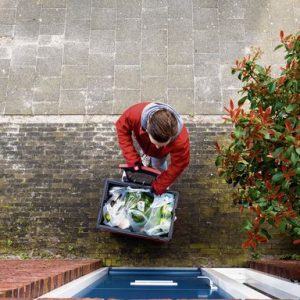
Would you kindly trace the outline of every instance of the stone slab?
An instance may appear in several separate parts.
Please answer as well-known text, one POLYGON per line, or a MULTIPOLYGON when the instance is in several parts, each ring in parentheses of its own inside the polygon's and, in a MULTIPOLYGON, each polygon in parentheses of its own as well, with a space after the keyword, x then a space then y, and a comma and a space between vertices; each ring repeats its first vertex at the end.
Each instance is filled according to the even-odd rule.
MULTIPOLYGON (((114 102, 120 103, 118 90, 129 90, 140 91, 139 100, 162 101, 174 101, 174 105, 179 106, 179 99, 184 96, 188 103, 193 103, 194 114, 209 113, 222 113, 221 109, 226 103, 226 95, 242 86, 239 80, 228 72, 233 63, 251 51, 252 46, 261 47, 264 53, 261 63, 272 65, 275 76, 283 62, 283 55, 281 51, 273 52, 274 47, 279 43, 279 31, 284 30, 286 34, 294 32, 300 22, 300 6, 297 0, 287 0, 285 5, 276 0, 261 1, 234 0, 168 0, 39 0, 0 0, 0 78, 8 78, 7 88, 3 87, 2 95, 12 91, 12 84, 15 80, 14 68, 29 67, 36 68, 36 78, 62 78, 62 90, 86 90, 91 99, 105 99, 109 114, 116 110, 114 102), (212 96, 203 99, 200 94, 207 83, 218 77, 218 85, 212 87, 212 96), (207 110, 197 103, 200 98, 207 103, 207 110), (211 101, 217 101, 215 110, 211 101)), ((42 102, 46 104, 35 105, 32 114, 49 114, 51 101, 46 88, 43 102, 43 95, 33 103, 42 102)), ((89 112, 102 114, 106 111, 99 101, 88 100, 83 115, 89 112)), ((36 82, 32 81, 24 86, 22 78, 19 84, 15 82, 13 90, 25 89, 28 96, 31 90, 36 98, 36 82)), ((179 112, 190 114, 182 104, 179 112)), ((24 115, 30 111, 24 106, 24 115)), ((12 113, 12 105, 8 105, 8 110, 12 113)), ((3 100, 1 108, 2 113, 5 106, 3 100)), ((59 99, 62 91, 59 87, 59 99)), ((63 112, 67 113, 67 105, 63 112)), ((58 111, 56 107, 52 112, 58 111)))

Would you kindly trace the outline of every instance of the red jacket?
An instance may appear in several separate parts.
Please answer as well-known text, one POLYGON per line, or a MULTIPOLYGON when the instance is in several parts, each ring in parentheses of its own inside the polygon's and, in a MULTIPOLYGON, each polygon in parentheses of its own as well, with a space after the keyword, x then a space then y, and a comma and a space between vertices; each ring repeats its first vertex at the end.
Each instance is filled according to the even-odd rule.
POLYGON ((171 162, 166 171, 163 171, 157 179, 153 181, 152 186, 156 193, 160 194, 165 191, 189 164, 190 154, 189 136, 185 125, 176 139, 165 146, 158 149, 151 143, 147 132, 141 128, 141 117, 144 107, 151 102, 142 102, 134 105, 128 108, 119 118, 116 123, 118 141, 126 161, 129 166, 133 166, 137 163, 141 162, 141 159, 133 144, 132 133, 134 134, 136 140, 146 155, 158 158, 166 157, 169 153, 171 157, 171 162))

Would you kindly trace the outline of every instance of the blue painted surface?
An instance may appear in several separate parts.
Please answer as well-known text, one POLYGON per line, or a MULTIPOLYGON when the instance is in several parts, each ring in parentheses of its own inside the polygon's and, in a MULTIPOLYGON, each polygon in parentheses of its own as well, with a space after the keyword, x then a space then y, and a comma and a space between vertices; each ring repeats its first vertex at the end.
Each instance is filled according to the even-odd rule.
POLYGON ((220 289, 216 291, 211 291, 210 287, 207 280, 197 278, 197 276, 202 276, 201 269, 189 270, 173 270, 129 269, 118 269, 111 268, 106 276, 105 276, 86 289, 77 294, 75 297, 98 298, 136 299, 185 299, 195 299, 199 298, 204 299, 227 299, 232 297, 220 289), (136 280, 172 280, 179 284, 176 286, 131 286, 130 283, 136 280))

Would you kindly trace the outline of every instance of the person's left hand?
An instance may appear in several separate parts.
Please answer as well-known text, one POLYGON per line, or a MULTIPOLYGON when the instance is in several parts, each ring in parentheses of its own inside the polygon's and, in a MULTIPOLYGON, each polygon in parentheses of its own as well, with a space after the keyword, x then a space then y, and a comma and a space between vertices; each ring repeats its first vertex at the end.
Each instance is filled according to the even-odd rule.
POLYGON ((152 184, 151 189, 151 193, 158 195, 159 195, 156 191, 154 187, 153 186, 152 184))

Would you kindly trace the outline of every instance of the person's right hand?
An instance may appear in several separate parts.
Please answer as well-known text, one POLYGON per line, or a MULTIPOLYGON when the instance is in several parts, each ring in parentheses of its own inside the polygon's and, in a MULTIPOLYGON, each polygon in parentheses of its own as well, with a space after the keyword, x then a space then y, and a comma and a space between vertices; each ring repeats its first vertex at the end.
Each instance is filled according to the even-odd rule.
POLYGON ((131 170, 136 172, 140 170, 143 165, 141 161, 137 162, 130 168, 131 170))

